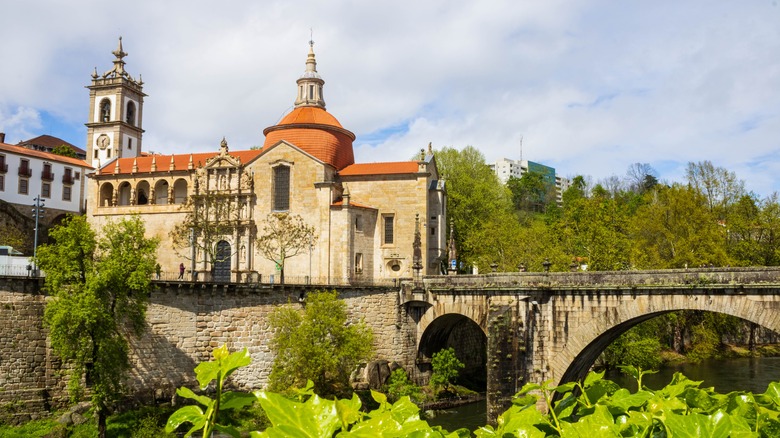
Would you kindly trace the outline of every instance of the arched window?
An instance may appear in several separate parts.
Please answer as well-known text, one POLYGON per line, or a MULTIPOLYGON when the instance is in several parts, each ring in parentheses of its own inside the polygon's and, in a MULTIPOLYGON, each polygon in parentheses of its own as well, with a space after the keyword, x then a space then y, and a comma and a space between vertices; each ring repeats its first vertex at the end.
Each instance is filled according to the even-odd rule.
POLYGON ((273 211, 285 211, 289 210, 290 204, 290 167, 288 166, 281 165, 275 167, 273 171, 273 211))
POLYGON ((127 105, 126 114, 126 123, 127 123, 134 126, 135 124, 135 104, 133 101, 129 101, 127 105))
POLYGON ((182 179, 178 179, 173 186, 173 204, 182 204, 185 202, 188 195, 187 190, 187 184, 186 180, 182 179))
POLYGON ((145 205, 149 204, 150 198, 149 200, 150 190, 150 184, 146 181, 142 181, 137 184, 137 205, 145 205))
POLYGON ((155 185, 155 198, 156 196, 155 203, 158 205, 163 205, 168 204, 168 199, 169 195, 168 191, 170 186, 166 180, 159 180, 155 185))
POLYGON ((112 183, 104 183, 101 187, 100 192, 99 207, 108 207, 112 206, 113 193, 114 189, 112 183))
POLYGON ((111 111, 111 103, 109 99, 105 98, 100 103, 100 122, 106 122, 110 121, 111 111))

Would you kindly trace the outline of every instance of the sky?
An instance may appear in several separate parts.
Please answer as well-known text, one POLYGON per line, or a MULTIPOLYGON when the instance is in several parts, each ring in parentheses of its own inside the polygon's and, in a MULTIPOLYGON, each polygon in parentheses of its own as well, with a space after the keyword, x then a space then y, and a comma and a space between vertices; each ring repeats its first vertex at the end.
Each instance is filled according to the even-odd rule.
POLYGON ((144 81, 143 150, 167 154, 217 150, 224 136, 232 150, 246 149, 264 143, 263 129, 277 123, 291 108, 296 96, 296 80, 304 73, 309 40, 313 39, 328 111, 357 136, 354 145, 356 163, 409 160, 430 143, 436 148, 473 146, 482 152, 488 164, 502 158, 529 160, 551 166, 562 176, 586 175, 595 180, 624 175, 632 163, 649 163, 663 182, 683 182, 687 163, 707 160, 734 173, 760 198, 780 190, 780 78, 780 7, 775 0, 666 1, 462 0, 396 1, 159 0, 134 2, 5 0, 0 9, 0 130, 11 144, 47 133, 85 148, 91 73, 110 71, 119 36, 123 36, 127 72, 144 81))

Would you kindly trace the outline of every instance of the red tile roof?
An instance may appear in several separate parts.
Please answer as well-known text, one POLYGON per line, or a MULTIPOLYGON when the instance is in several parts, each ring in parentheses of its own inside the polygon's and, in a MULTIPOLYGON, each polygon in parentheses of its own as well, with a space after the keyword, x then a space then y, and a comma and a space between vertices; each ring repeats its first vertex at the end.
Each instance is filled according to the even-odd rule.
POLYGON ((342 169, 354 163, 353 145, 354 134, 343 128, 336 118, 320 107, 298 107, 282 119, 277 125, 269 127, 264 130, 266 137, 263 148, 264 151, 282 141, 290 143, 320 160, 333 166, 338 170, 342 169))
POLYGON ((91 169, 92 167, 85 161, 77 158, 73 158, 46 152, 29 149, 21 146, 8 144, 4 143, 0 143, 0 152, 4 151, 21 155, 39 158, 44 160, 58 162, 91 169))
POLYGON ((66 141, 59 138, 48 135, 42 135, 32 139, 26 140, 19 143, 21 145, 33 145, 46 147, 52 149, 64 144, 74 150, 74 151, 83 155, 86 151, 66 141))
MULTIPOLYGON (((100 174, 128 174, 133 173, 133 166, 135 162, 137 166, 135 173, 146 173, 151 172, 151 163, 156 159, 156 172, 167 172, 170 168, 171 158, 173 158, 175 169, 176 171, 187 170, 190 162, 190 157, 192 157, 193 167, 196 168, 205 164, 207 160, 219 154, 219 152, 206 152, 204 153, 181 154, 167 155, 144 155, 137 157, 122 158, 118 160, 119 166, 119 171, 115 172, 117 160, 112 161, 101 167, 100 174)), ((240 159, 243 164, 246 164, 261 154, 261 150, 245 150, 241 151, 230 151, 229 155, 240 159)))
POLYGON ((373 175, 406 174, 418 173, 418 162, 414 161, 408 161, 406 162, 389 162, 367 163, 353 164, 339 171, 339 176, 373 175))

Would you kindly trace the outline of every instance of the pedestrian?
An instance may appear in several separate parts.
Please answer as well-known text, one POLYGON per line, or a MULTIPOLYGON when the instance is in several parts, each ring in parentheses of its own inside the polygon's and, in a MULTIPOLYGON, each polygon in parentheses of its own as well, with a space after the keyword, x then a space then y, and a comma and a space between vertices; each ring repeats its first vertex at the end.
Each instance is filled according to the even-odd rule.
POLYGON ((184 279, 185 267, 184 263, 180 263, 179 270, 179 275, 178 279, 184 279))
POLYGON ((157 280, 160 280, 161 276, 161 266, 158 262, 155 267, 156 277, 157 280))

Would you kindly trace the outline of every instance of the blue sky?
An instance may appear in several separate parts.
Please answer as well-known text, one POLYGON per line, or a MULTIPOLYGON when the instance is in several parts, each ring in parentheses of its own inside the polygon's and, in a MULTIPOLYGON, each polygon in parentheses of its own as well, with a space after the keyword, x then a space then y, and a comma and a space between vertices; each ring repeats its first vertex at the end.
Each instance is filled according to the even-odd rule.
POLYGON ((476 146, 490 162, 503 157, 515 159, 523 158, 553 166, 563 176, 588 175, 595 181, 615 175, 622 176, 633 162, 650 163, 665 181, 681 181, 687 162, 709 160, 736 173, 760 197, 780 190, 780 27, 780 8, 775 0, 720 1, 493 1, 365 2, 343 1, 147 1, 127 2, 10 0, 3 4, 0 55, 0 127, 10 143, 49 133, 84 147, 90 73, 109 70, 118 36, 122 34, 128 71, 145 82, 144 149, 165 153, 217 150, 223 135, 235 150, 263 143, 262 129, 277 122, 295 100, 295 81, 303 72, 312 28, 320 73, 325 80, 326 108, 357 136, 355 152, 357 162, 407 160, 430 142, 435 148, 476 146))

